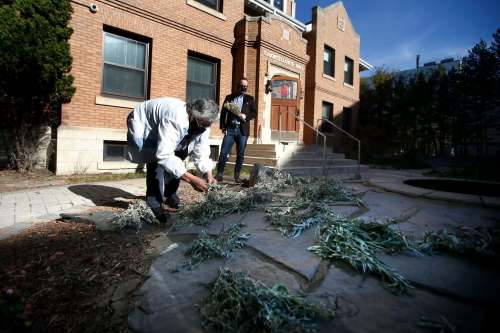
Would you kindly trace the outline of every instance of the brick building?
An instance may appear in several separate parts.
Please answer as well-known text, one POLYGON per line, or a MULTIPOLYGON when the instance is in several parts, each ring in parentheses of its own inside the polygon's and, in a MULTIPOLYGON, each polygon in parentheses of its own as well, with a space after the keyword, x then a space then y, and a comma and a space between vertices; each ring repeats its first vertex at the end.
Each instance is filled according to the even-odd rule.
MULTIPOLYGON (((255 96, 258 104, 258 115, 251 125, 250 143, 275 144, 285 140, 289 142, 312 142, 313 132, 304 131, 304 123, 295 119, 296 114, 315 127, 322 116, 334 120, 349 112, 349 121, 343 118, 348 130, 354 130, 356 107, 359 97, 359 71, 371 67, 359 58, 360 39, 355 31, 341 2, 323 8, 314 7, 312 23, 306 25, 295 19, 295 0, 171 0, 167 1, 111 0, 72 0, 73 14, 70 25, 75 29, 70 41, 73 58, 72 74, 75 78, 76 93, 70 103, 62 105, 60 126, 57 131, 56 173, 63 174, 88 172, 129 171, 138 167, 123 159, 126 142, 126 117, 135 105, 142 100, 164 96, 176 97, 184 100, 199 97, 210 97, 220 104, 242 75, 249 79, 249 94, 255 96)), ((212 131, 212 145, 217 148, 223 136, 214 124, 212 131)))

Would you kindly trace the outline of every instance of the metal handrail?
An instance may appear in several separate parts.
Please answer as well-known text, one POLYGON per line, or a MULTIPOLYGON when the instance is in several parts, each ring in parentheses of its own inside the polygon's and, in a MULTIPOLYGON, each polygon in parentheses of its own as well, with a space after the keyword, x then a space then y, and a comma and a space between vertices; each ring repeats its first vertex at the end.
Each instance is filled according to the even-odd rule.
MULTIPOLYGON (((316 144, 318 143, 317 139, 319 135, 323 136, 323 163, 322 167, 323 169, 323 173, 326 177, 326 135, 321 132, 313 126, 308 123, 303 119, 296 114, 296 112, 287 110, 286 113, 292 113, 295 118, 311 129, 316 132, 316 144)), ((282 131, 281 124, 281 116, 283 112, 280 109, 279 114, 279 140, 281 143, 281 135, 282 131)))
POLYGON ((358 173, 360 173, 361 157, 361 140, 360 140, 354 136, 338 126, 334 123, 328 119, 324 118, 322 118, 317 120, 317 126, 319 129, 319 122, 321 121, 325 121, 333 126, 340 131, 345 134, 350 138, 356 141, 358 145, 358 159, 357 157, 358 163, 358 173))

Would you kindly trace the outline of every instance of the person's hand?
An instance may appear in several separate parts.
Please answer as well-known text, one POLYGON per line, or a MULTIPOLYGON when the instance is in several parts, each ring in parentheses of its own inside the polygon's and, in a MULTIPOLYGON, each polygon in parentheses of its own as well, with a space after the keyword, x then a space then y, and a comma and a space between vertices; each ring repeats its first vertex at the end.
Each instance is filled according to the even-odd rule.
POLYGON ((187 172, 181 176, 181 179, 187 182, 196 190, 200 192, 204 192, 208 191, 208 187, 205 181, 202 179, 188 172, 187 172))
POLYGON ((239 116, 244 122, 246 119, 246 115, 242 113, 241 112, 239 116))
POLYGON ((226 135, 226 129, 224 128, 225 129, 221 129, 223 135, 226 135))
POLYGON ((207 176, 207 181, 209 185, 216 185, 218 183, 216 179, 212 176, 207 176))
POLYGON ((191 186, 196 190, 200 192, 206 192, 208 191, 208 187, 205 181, 202 179, 198 177, 193 177, 190 181, 191 186))

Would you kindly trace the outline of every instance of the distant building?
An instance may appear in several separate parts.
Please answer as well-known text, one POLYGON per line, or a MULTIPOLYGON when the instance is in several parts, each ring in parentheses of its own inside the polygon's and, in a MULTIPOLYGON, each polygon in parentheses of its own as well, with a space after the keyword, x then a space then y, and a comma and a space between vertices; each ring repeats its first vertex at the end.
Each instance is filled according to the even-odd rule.
POLYGON ((437 69, 441 68, 447 73, 454 69, 458 68, 461 64, 461 60, 456 60, 450 57, 449 58, 445 58, 439 61, 432 61, 424 63, 423 66, 420 66, 420 55, 417 55, 416 62, 416 68, 404 70, 397 73, 398 75, 408 77, 408 78, 422 73, 427 76, 437 69))

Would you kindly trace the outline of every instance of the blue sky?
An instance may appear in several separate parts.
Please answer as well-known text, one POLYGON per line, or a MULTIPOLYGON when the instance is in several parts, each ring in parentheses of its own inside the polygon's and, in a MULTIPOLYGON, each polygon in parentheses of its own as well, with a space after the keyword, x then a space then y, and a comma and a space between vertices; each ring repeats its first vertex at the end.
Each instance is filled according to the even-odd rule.
MULTIPOLYGON (((483 37, 489 44, 492 35, 500 25, 500 1, 488 0, 347 0, 343 2, 354 26, 361 37, 361 57, 376 66, 384 66, 390 69, 400 70, 414 68, 416 54, 421 54, 421 63, 448 57, 460 57, 467 54, 468 50, 483 37)), ((296 15, 298 19, 307 23, 311 17, 311 8, 316 5, 324 8, 336 0, 297 0, 297 8, 296 15)))

